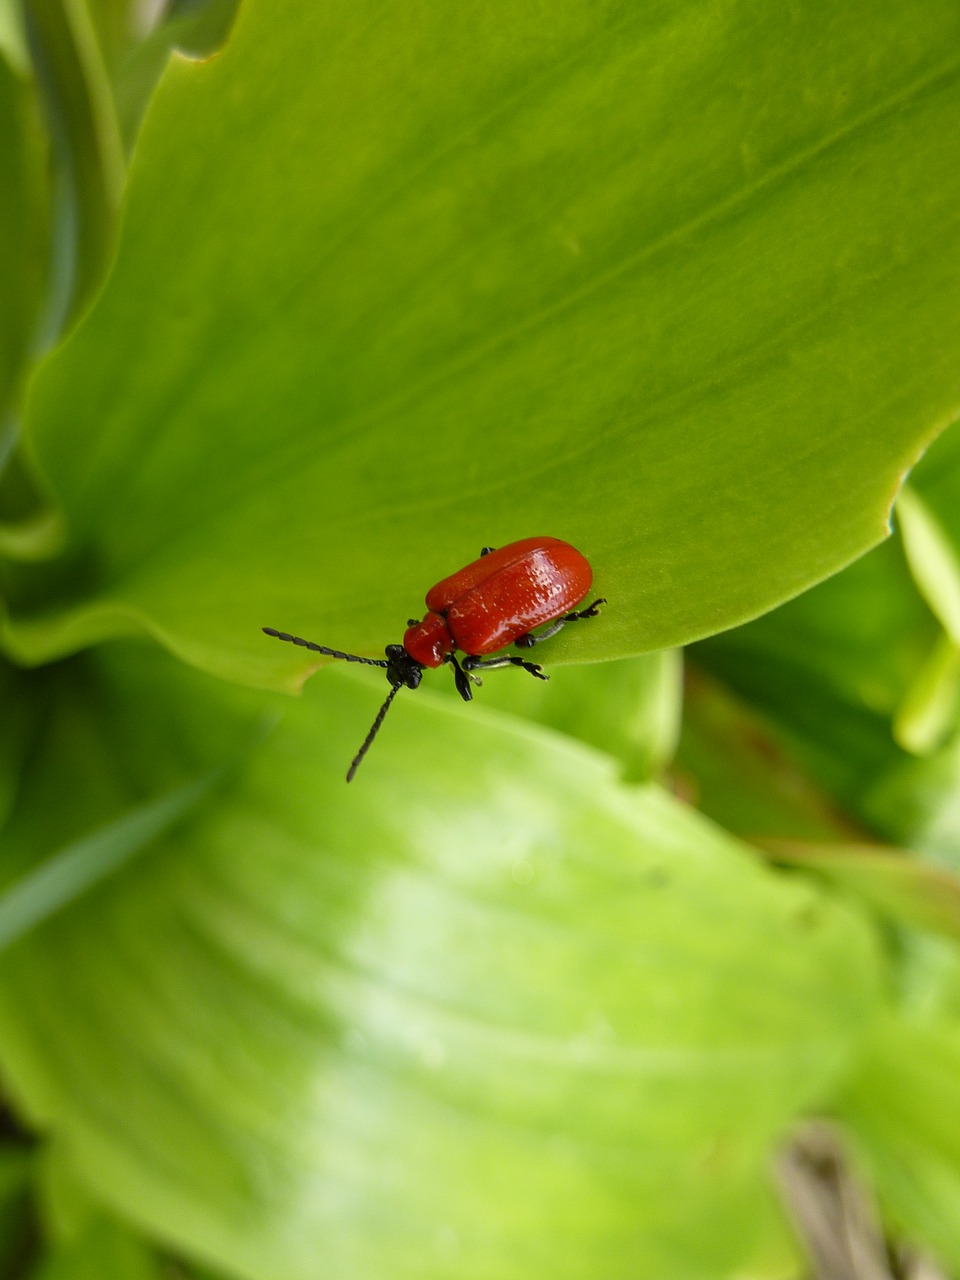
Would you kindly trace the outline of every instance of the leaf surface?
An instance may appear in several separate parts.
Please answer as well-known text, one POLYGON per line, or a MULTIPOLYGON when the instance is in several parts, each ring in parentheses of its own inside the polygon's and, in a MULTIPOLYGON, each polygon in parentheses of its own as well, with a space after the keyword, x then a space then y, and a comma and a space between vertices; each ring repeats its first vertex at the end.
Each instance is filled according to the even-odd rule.
MULTIPOLYGON (((284 700, 283 720, 234 778, 180 827, 0 955, 0 1063, 15 1095, 37 1124, 54 1129, 79 1173, 102 1200, 159 1237, 241 1276, 344 1280, 360 1275, 497 1280, 523 1277, 722 1276, 771 1246, 768 1146, 796 1112, 828 1098, 878 1010, 879 960, 871 932, 860 917, 809 882, 776 874, 731 839, 657 788, 621 786, 612 759, 524 721, 420 692, 400 699, 353 785, 342 777, 375 705, 368 673, 326 671, 301 702, 284 700)), ((61 681, 60 724, 49 723, 7 827, 11 860, 64 841, 63 816, 30 802, 59 779, 81 740, 90 776, 116 753, 142 772, 134 738, 155 739, 156 778, 132 774, 127 788, 156 794, 212 752, 237 719, 239 692, 141 648, 113 646, 30 678, 61 681)))
POLYGON ((825 23, 819 4, 568 2, 547 12, 502 1, 413 9, 353 1, 285 9, 250 0, 220 58, 170 66, 150 109, 135 157, 116 267, 93 313, 37 379, 28 432, 37 468, 65 513, 71 539, 63 561, 17 585, 3 635, 11 655, 40 662, 108 636, 148 630, 189 662, 245 683, 294 688, 311 668, 306 657, 265 644, 258 628, 268 624, 359 653, 380 651, 433 583, 489 545, 540 532, 569 538, 585 552, 611 605, 602 621, 557 639, 551 658, 614 657, 675 645, 738 623, 826 576, 884 536, 888 509, 906 467, 960 407, 960 76, 956 56, 960 11, 948 0, 914 6, 842 0, 825 23))

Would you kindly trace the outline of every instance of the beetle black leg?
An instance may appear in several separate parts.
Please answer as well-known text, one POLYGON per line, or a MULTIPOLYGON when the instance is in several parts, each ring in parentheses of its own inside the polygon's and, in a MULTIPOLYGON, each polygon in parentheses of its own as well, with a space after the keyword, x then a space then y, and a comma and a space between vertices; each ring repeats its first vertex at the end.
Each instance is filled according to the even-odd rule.
POLYGON ((407 627, 419 626, 421 620, 419 619, 412 618, 407 620, 407 627))
POLYGON ((464 701, 471 701, 473 697, 471 684, 481 685, 480 677, 470 675, 469 669, 464 669, 453 654, 448 654, 444 660, 454 667, 455 684, 458 692, 464 701))
POLYGON ((544 673, 540 665, 526 661, 514 656, 505 655, 489 659, 469 656, 463 660, 463 667, 468 673, 478 669, 491 669, 509 666, 517 666, 521 667, 537 678, 543 680, 548 680, 549 676, 544 673))
POLYGON ((522 635, 514 642, 516 647, 523 649, 527 649, 556 635, 567 623, 598 616, 600 611, 599 606, 608 602, 603 598, 598 598, 586 609, 571 613, 559 619, 538 634, 528 633, 522 635))
POLYGON ((486 546, 481 549, 480 555, 481 559, 495 550, 495 548, 490 546, 486 546))

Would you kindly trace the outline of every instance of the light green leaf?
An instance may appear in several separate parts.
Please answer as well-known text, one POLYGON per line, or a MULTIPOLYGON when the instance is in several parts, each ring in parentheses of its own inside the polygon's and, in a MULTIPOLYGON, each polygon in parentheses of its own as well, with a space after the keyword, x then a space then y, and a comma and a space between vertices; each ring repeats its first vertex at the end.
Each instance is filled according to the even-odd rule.
MULTIPOLYGON (((421 1275, 426 1280, 571 1280, 575 1277, 725 1277, 770 1246, 764 1187, 769 1146, 796 1111, 825 1102, 877 1011, 879 963, 872 936, 862 919, 803 879, 775 874, 735 842, 655 787, 623 788, 608 757, 524 721, 420 692, 400 698, 356 781, 347 788, 342 775, 383 689, 371 673, 325 671, 212 806, 0 956, 0 1065, 22 1107, 66 1144, 75 1167, 100 1199, 155 1234, 240 1276, 302 1280, 421 1275)), ((62 732, 51 726, 9 825, 21 849, 59 821, 28 800, 59 777, 55 759, 82 735, 74 705, 87 707, 87 759, 118 751, 117 732, 150 741, 163 779, 176 755, 198 759, 236 717, 235 692, 140 651, 113 649, 31 677, 78 681, 62 732)))
POLYGON ((540 532, 568 537, 590 557, 611 607, 601 622, 557 639, 551 658, 612 657, 670 646, 734 624, 809 586, 882 538, 898 482, 923 445, 960 410, 960 254, 960 83, 955 60, 960 13, 950 0, 911 5, 841 0, 825 24, 821 5, 691 1, 670 7, 573 0, 546 10, 501 1, 385 10, 367 0, 287 8, 251 0, 220 58, 169 67, 140 135, 116 268, 93 314, 38 378, 28 428, 36 465, 67 514, 72 556, 14 593, 4 644, 22 661, 43 661, 110 635, 147 630, 192 664, 255 685, 295 687, 310 667, 305 656, 264 643, 258 628, 269 624, 362 653, 381 649, 434 581, 493 543, 540 532))
POLYGON ((926 757, 903 756, 879 773, 864 790, 859 803, 864 817, 873 829, 888 839, 916 849, 956 870, 960 870, 960 738, 955 737, 941 749, 926 757))
MULTIPOLYGON (((960 557, 949 535, 917 491, 906 485, 898 497, 897 514, 903 538, 904 550, 916 583, 931 609, 938 618, 954 644, 960 645, 960 557)), ((946 465, 945 450, 937 454, 942 466, 946 465)))
POLYGON ((949 432, 928 457, 921 462, 913 485, 905 487, 898 500, 897 513, 905 550, 917 587, 945 629, 902 704, 893 728, 898 740, 906 749, 925 755, 941 746, 960 721, 960 528, 955 509, 960 503, 960 432, 949 432))
POLYGON ((0 56, 6 59, 12 68, 22 75, 29 74, 29 55, 27 50, 23 19, 23 13, 18 0, 0 0, 0 56))
MULTIPOLYGON (((678 650, 665 650, 633 658, 605 663, 585 664, 575 668, 558 667, 547 682, 529 679, 520 672, 503 672, 486 679, 478 698, 484 706, 523 716, 581 740, 621 760, 627 780, 641 781, 656 775, 672 758, 679 736, 682 710, 682 657, 678 650)), ((451 697, 457 697, 454 685, 443 680, 439 686, 451 697)))
POLYGON ((766 849, 780 861, 819 871, 832 881, 854 893, 883 914, 920 929, 933 930, 960 941, 960 879, 956 874, 909 855, 907 851, 864 844, 836 844, 774 840, 766 842, 766 849))
POLYGON ((939 1256, 942 1263, 953 1272, 960 1266, 960 1034, 953 1026, 904 1016, 889 1019, 876 1035, 863 1064, 839 1102, 839 1112, 853 1127, 860 1147, 866 1158, 885 1209, 899 1230, 939 1256))
POLYGON ((894 738, 904 749, 918 755, 927 755, 943 744, 957 724, 960 710, 960 648, 945 632, 937 640, 928 658, 919 668, 896 713, 892 727, 894 738))

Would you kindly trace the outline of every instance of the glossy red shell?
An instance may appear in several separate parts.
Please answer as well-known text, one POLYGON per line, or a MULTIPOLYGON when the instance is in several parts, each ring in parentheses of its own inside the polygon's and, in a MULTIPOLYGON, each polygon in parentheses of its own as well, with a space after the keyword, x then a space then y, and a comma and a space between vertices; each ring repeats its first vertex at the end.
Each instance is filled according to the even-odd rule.
POLYGON ((510 644, 528 631, 558 618, 581 602, 592 584, 592 569, 583 555, 569 544, 553 537, 528 538, 503 546, 471 563, 430 589, 426 597, 428 616, 406 632, 403 643, 411 657, 427 667, 439 666, 446 654, 458 648, 470 656, 488 655, 510 644))

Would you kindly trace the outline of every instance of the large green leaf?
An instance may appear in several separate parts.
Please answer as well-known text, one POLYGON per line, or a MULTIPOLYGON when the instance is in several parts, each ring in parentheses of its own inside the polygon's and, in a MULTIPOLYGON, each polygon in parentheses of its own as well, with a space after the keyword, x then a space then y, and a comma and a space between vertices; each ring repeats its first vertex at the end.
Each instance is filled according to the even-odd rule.
POLYGON ((224 55, 202 65, 174 63, 153 102, 135 158, 118 261, 95 311, 37 380, 29 427, 35 462, 70 522, 70 556, 47 575, 12 584, 5 645, 23 661, 42 661, 108 635, 147 629, 187 660, 242 681, 293 688, 308 668, 306 657, 262 640, 264 623, 365 652, 391 641, 430 583, 492 543, 540 532, 569 537, 590 556, 611 606, 603 620, 557 640, 556 655, 610 657, 673 644, 735 624, 823 577, 884 536, 888 507, 905 467, 960 406, 960 139, 959 12, 951 1, 863 3, 772 5, 755 0, 674 4, 570 1, 547 10, 500 1, 385 9, 369 0, 287 8, 250 0, 224 55))
MULTIPOLYGON (((800 878, 781 876, 659 789, 622 787, 609 757, 524 721, 421 692, 399 701, 356 782, 347 788, 342 775, 384 686, 369 673, 327 671, 302 702, 284 700, 283 721, 224 792, 152 849, 0 956, 0 1065, 35 1124, 54 1130, 78 1172, 103 1200, 159 1236, 245 1276, 287 1280, 406 1276, 476 1278, 724 1277, 770 1242, 766 1160, 772 1139, 799 1109, 824 1102, 878 1007, 878 957, 861 918, 800 878)), ((24 866, 65 841, 64 816, 32 798, 51 793, 78 752, 90 777, 128 765, 131 796, 148 788, 136 742, 155 742, 156 793, 218 752, 237 716, 239 692, 134 649, 94 653, 27 679, 59 683, 63 720, 49 722, 6 830, 12 863, 24 866)))

